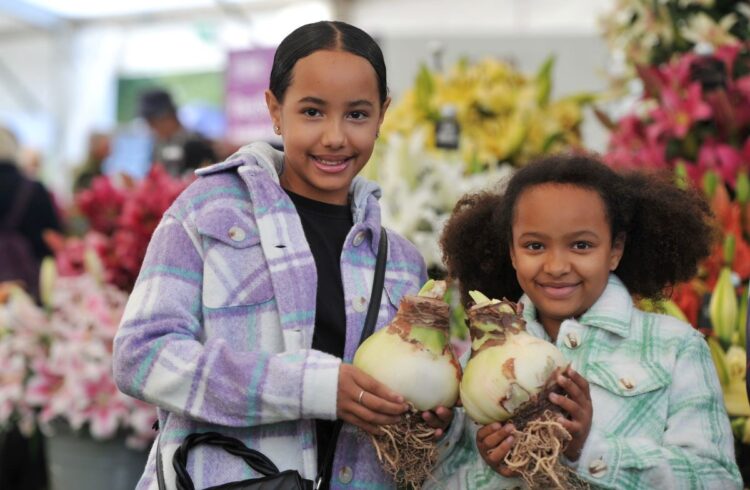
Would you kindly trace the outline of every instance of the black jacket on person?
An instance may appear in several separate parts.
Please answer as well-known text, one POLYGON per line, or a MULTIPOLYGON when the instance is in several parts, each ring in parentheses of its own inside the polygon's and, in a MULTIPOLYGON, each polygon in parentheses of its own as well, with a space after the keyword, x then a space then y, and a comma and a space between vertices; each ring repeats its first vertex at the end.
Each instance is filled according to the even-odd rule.
MULTIPOLYGON (((19 230, 30 242, 34 255, 40 259, 52 253, 43 238, 43 232, 48 229, 60 231, 61 227, 51 196, 44 186, 38 182, 34 182, 33 192, 25 213, 21 218, 19 230)), ((0 160, 0 222, 6 217, 16 200, 16 192, 21 188, 22 180, 29 180, 21 172, 13 162, 0 160)))

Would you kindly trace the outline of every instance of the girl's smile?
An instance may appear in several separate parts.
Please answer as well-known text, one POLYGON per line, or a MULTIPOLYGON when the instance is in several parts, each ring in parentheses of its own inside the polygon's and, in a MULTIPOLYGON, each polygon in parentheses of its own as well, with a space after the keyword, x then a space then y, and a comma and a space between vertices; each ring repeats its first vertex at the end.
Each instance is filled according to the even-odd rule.
POLYGON ((566 319, 580 316, 595 303, 606 287, 610 272, 616 268, 622 255, 623 246, 621 238, 613 241, 603 201, 597 192, 572 185, 548 183, 531 187, 520 195, 516 203, 512 233, 511 256, 519 284, 537 308, 538 318, 552 338, 556 338, 560 323, 566 319))
POLYGON ((548 296, 553 299, 566 299, 575 293, 577 288, 581 285, 581 281, 574 283, 565 283, 561 284, 555 283, 539 283, 540 289, 548 296))
POLYGON ((321 171, 334 174, 343 171, 354 161, 354 157, 350 156, 324 155, 311 155, 314 165, 321 171))

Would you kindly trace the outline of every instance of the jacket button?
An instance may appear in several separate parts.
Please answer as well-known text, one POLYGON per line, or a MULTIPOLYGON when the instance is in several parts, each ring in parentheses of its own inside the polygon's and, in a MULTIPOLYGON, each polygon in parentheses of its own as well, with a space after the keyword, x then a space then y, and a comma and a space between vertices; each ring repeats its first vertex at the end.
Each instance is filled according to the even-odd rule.
POLYGON ((635 388, 636 384, 632 379, 623 377, 625 378, 620 378, 619 382, 622 387, 626 390, 631 390, 635 388))
POLYGON ((353 309, 357 312, 361 313, 367 310, 368 304, 368 299, 362 296, 357 296, 352 300, 353 304, 353 309))
POLYGON ((605 461, 601 458, 597 458, 597 459, 591 462, 589 466, 589 471, 592 476, 596 478, 600 478, 604 476, 608 471, 608 467, 605 461))
POLYGON ((228 235, 233 241, 240 242, 244 240, 246 236, 245 231, 241 228, 237 226, 233 226, 228 230, 228 235))
POLYGON ((365 232, 361 231, 355 235, 355 236, 352 242, 352 244, 356 247, 357 247, 362 244, 365 238, 365 232))
POLYGON ((343 466, 340 470, 338 474, 338 478, 341 483, 347 484, 351 482, 353 478, 353 472, 352 468, 348 466, 343 466))
POLYGON ((577 334, 574 332, 568 332, 564 338, 564 343, 568 348, 573 349, 577 348, 580 344, 580 341, 577 334))

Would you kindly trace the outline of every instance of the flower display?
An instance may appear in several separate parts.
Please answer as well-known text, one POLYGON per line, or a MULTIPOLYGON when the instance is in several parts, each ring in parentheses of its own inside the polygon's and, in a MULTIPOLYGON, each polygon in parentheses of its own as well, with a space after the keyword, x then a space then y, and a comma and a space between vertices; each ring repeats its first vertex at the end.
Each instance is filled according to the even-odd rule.
POLYGON ((612 10, 602 16, 601 23, 605 38, 613 51, 622 53, 626 64, 630 68, 628 75, 634 75, 634 67, 641 65, 657 65, 670 61, 674 55, 692 51, 698 46, 702 49, 714 48, 750 39, 750 4, 742 1, 712 0, 617 0, 612 10))
POLYGON ((381 214, 383 223, 411 241, 416 245, 431 270, 442 268, 442 257, 439 245, 440 234, 455 204, 464 194, 493 186, 497 187, 514 169, 509 165, 492 166, 481 172, 466 175, 462 159, 457 153, 443 151, 429 152, 424 151, 426 133, 417 131, 409 136, 393 135, 386 144, 378 147, 372 162, 366 167, 363 173, 380 184, 384 191, 380 200, 381 214))
POLYGON ((717 241, 709 257, 700 264, 695 278, 671 288, 671 299, 656 306, 642 301, 641 306, 656 309, 687 321, 705 334, 718 375, 736 441, 737 460, 746 483, 750 481, 750 408, 746 387, 747 376, 746 329, 748 284, 750 280, 750 119, 750 3, 742 1, 708 0, 617 0, 615 7, 602 21, 606 38, 622 66, 613 70, 613 93, 630 94, 622 101, 628 112, 616 122, 597 110, 599 117, 612 131, 605 160, 614 167, 637 168, 647 171, 673 169, 680 185, 698 188, 704 193, 716 218, 717 241))
POLYGON ((710 170, 716 173, 733 188, 739 171, 750 169, 750 43, 720 46, 711 56, 687 52, 660 66, 639 66, 639 74, 645 89, 643 97, 632 112, 616 123, 604 119, 612 133, 605 160, 614 167, 643 168, 676 168, 687 173, 694 184, 700 185, 706 172, 710 170))
POLYGON ((750 432, 744 431, 750 424, 745 423, 750 414, 750 406, 745 388, 746 372, 745 337, 746 333, 745 324, 747 313, 747 286, 750 279, 750 191, 750 180, 746 171, 737 174, 735 198, 731 199, 726 187, 720 182, 715 173, 705 175, 703 188, 715 215, 721 239, 717 243, 710 257, 701 264, 698 275, 690 282, 679 285, 673 292, 673 299, 682 309, 689 321, 708 335, 708 341, 724 394, 726 408, 731 418, 739 439, 750 441, 750 432), (700 304, 703 297, 708 297, 707 314, 700 315, 700 304), (742 424, 736 421, 742 418, 742 424))
POLYGON ((14 423, 26 434, 38 427, 48 435, 64 424, 75 431, 88 433, 95 439, 107 439, 121 435, 127 436, 126 442, 130 447, 145 448, 155 435, 152 426, 157 416, 153 406, 122 394, 115 385, 112 373, 112 344, 130 292, 137 277, 150 239, 163 214, 190 181, 172 178, 161 166, 155 165, 143 180, 121 179, 103 176, 94 179, 91 186, 74 196, 79 225, 82 217, 86 231, 77 237, 51 233, 45 237, 55 256, 43 262, 40 283, 42 306, 38 306, 16 283, 0 283, 0 428, 14 423))
POLYGON ((509 63, 494 59, 485 59, 475 63, 463 59, 445 73, 434 72, 422 65, 414 84, 389 110, 382 128, 383 139, 387 140, 396 135, 407 138, 414 133, 421 133, 425 152, 435 151, 435 126, 447 111, 454 112, 460 129, 458 147, 463 172, 467 174, 475 173, 487 167, 502 163, 518 166, 535 157, 552 151, 581 146, 579 127, 583 118, 582 107, 592 99, 587 93, 551 101, 553 59, 549 58, 541 67, 535 76, 528 76, 515 69, 509 63))
POLYGON ((157 418, 154 407, 122 394, 115 386, 112 375, 112 345, 127 299, 127 294, 110 284, 102 283, 92 272, 58 277, 52 258, 43 265, 41 287, 45 304, 41 307, 15 283, 0 284, 0 397, 0 427, 15 422, 26 434, 38 426, 47 434, 53 433, 58 424, 64 424, 76 431, 85 431, 96 439, 107 439, 119 434, 126 435, 129 447, 144 448, 153 438, 152 425, 157 418))
POLYGON ((119 187, 110 176, 101 176, 94 179, 90 188, 80 191, 75 197, 77 208, 87 222, 88 230, 80 237, 66 237, 53 233, 48 234, 47 240, 54 252, 61 275, 73 275, 81 273, 84 267, 84 250, 93 250, 97 253, 104 268, 104 280, 126 291, 131 291, 137 277, 150 239, 164 212, 188 184, 189 180, 177 179, 169 175, 161 165, 154 165, 142 181, 125 180, 119 187))

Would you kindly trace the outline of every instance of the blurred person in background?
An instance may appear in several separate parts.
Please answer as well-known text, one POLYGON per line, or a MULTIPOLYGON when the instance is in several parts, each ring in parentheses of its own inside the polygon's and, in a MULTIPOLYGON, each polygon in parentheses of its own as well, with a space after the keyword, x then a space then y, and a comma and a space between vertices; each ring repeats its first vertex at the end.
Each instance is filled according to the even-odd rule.
POLYGON ((0 260, 0 281, 14 280, 21 281, 33 295, 37 298, 38 273, 42 258, 53 253, 45 242, 43 235, 46 230, 61 231, 61 224, 51 195, 41 182, 34 180, 19 168, 19 146, 15 135, 5 128, 0 127, 0 246, 3 250, 0 260))
MULTIPOLYGON (((60 230, 61 226, 50 195, 42 184, 28 177, 19 168, 19 146, 15 135, 5 128, 0 127, 0 251, 0 281, 14 280, 20 282, 38 299, 38 276, 42 257, 52 254, 42 237, 46 229, 60 230)), ((46 488, 47 478, 42 439, 38 432, 29 439, 25 438, 14 425, 0 432, 0 489, 27 490, 40 490, 46 488)))
POLYGON ((32 148, 22 148, 19 154, 17 167, 18 166, 27 178, 34 180, 38 180, 42 172, 43 158, 42 154, 39 150, 32 148))
POLYGON ((88 188, 94 178, 103 174, 103 165, 105 160, 111 153, 111 137, 109 134, 97 131, 90 133, 86 161, 78 168, 73 187, 73 191, 77 193, 81 190, 88 188))
POLYGON ((163 164, 168 172, 172 175, 178 177, 187 172, 216 161, 216 156, 211 143, 208 139, 198 133, 187 130, 180 121, 177 114, 177 108, 169 92, 163 89, 157 88, 141 92, 139 99, 139 115, 146 120, 155 138, 155 144, 151 162, 163 164))

